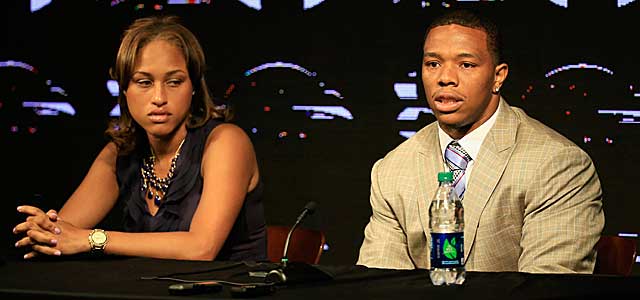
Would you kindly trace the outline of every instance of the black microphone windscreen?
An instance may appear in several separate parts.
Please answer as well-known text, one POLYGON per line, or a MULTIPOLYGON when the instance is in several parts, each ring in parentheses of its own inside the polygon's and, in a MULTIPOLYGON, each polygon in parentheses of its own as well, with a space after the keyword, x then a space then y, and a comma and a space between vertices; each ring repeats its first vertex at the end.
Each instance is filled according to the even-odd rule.
POLYGON ((311 201, 306 204, 304 209, 307 210, 307 214, 313 214, 315 210, 317 205, 316 202, 312 201, 311 201))

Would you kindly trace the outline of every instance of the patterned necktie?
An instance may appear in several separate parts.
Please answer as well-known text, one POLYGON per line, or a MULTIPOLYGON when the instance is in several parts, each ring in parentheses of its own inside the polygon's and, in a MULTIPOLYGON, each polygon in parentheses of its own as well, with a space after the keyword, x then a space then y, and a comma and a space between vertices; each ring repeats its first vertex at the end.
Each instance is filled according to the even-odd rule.
POLYGON ((454 186, 457 193, 460 199, 463 198, 466 187, 466 181, 465 172, 468 164, 471 159, 470 155, 462 148, 458 142, 454 140, 448 144, 445 153, 445 161, 450 171, 453 172, 454 186))

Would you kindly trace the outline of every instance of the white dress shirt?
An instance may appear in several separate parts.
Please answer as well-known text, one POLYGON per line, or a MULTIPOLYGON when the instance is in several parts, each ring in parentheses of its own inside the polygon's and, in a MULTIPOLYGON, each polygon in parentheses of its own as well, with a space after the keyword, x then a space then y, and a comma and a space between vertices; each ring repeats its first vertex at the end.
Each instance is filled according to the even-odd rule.
MULTIPOLYGON (((472 160, 468 164, 465 173, 466 178, 465 183, 465 187, 471 176, 475 160, 477 157, 481 146, 488 133, 493 126, 497 118, 497 113, 500 108, 500 103, 498 108, 488 120, 481 125, 481 126, 470 132, 457 141, 467 153, 468 153, 472 160)), ((446 149, 449 143, 454 140, 445 132, 441 128, 438 122, 438 128, 439 138, 442 156, 444 159, 446 149)), ((445 161, 445 166, 447 166, 445 161)))

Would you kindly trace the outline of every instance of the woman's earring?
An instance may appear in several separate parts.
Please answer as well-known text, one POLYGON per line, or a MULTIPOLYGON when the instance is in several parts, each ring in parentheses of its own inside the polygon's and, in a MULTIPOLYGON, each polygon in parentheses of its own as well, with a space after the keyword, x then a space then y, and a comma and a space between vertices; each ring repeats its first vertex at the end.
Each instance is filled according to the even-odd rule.
POLYGON ((192 93, 192 95, 195 95, 195 90, 193 90, 192 93))
POLYGON ((499 92, 500 87, 495 87, 494 92, 497 93, 499 92))

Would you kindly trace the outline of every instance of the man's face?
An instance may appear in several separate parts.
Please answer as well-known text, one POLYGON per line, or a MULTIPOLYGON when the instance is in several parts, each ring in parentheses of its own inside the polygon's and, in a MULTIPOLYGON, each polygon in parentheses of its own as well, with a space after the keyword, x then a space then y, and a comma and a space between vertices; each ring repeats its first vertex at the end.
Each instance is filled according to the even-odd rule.
POLYGON ((487 46, 487 34, 482 30, 456 25, 445 25, 433 28, 428 34, 423 49, 422 80, 428 104, 433 111, 442 129, 454 139, 458 139, 478 127, 492 116, 497 108, 500 96, 491 92, 506 78, 507 68, 506 63, 495 67, 490 53, 487 46))

